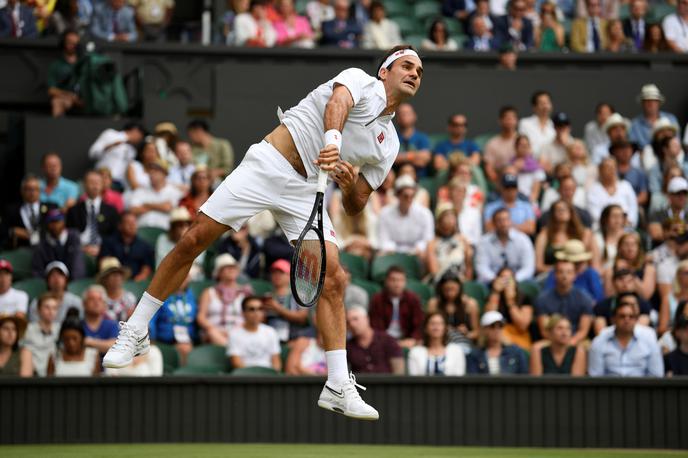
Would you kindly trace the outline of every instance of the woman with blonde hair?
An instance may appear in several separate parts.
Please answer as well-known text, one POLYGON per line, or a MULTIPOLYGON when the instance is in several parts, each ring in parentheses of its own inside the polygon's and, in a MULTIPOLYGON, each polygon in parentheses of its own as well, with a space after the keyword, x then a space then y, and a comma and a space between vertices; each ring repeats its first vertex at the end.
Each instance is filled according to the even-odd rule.
POLYGON ((575 180, 578 186, 586 190, 589 189, 592 184, 596 182, 598 173, 597 167, 592 163, 585 143, 581 140, 575 139, 566 147, 567 153, 567 162, 571 167, 571 174, 575 180))
POLYGON ((438 281, 446 272, 453 272, 463 280, 473 279, 473 251, 469 242, 458 230, 458 216, 452 204, 442 203, 436 208, 436 237, 428 243, 426 259, 428 272, 434 281, 438 281))
MULTIPOLYGON (((622 235, 619 239, 617 247, 617 252, 614 265, 619 265, 620 261, 625 261, 626 268, 634 272, 636 279, 636 291, 643 299, 648 300, 653 296, 656 286, 656 269, 651 256, 646 256, 645 252, 642 245, 642 241, 639 234, 635 232, 629 232, 622 235)), ((604 275, 607 295, 614 294, 611 281, 613 273, 611 268, 607 268, 604 275)))
POLYGON ((688 300, 688 260, 683 260, 678 264, 671 288, 667 294, 662 294, 659 315, 659 320, 657 328, 659 336, 673 325, 673 319, 681 302, 688 300))
POLYGON ((548 343, 536 344, 530 354, 530 375, 553 374, 583 376, 586 372, 586 356, 585 351, 582 347, 569 344, 572 333, 571 323, 568 318, 559 314, 554 314, 547 320, 546 329, 550 339, 548 343))

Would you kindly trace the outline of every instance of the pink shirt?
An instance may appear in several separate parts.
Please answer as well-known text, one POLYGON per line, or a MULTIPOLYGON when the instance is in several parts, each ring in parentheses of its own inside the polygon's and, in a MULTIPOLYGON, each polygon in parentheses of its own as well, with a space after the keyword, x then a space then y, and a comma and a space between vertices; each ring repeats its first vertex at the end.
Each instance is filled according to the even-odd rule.
POLYGON ((280 20, 273 23, 273 26, 277 34, 277 45, 283 45, 286 40, 302 35, 306 38, 313 38, 313 31, 307 19, 302 16, 296 16, 293 29, 285 20, 280 20))

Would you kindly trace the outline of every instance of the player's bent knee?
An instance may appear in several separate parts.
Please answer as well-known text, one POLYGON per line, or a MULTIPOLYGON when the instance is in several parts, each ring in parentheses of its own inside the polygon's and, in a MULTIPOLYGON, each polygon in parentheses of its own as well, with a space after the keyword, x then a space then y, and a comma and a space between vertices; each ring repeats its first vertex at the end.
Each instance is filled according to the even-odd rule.
POLYGON ((328 269, 326 273, 324 285, 323 290, 323 294, 330 296, 337 295, 341 295, 344 289, 344 285, 346 281, 346 274, 344 270, 340 266, 336 266, 336 268, 328 269))

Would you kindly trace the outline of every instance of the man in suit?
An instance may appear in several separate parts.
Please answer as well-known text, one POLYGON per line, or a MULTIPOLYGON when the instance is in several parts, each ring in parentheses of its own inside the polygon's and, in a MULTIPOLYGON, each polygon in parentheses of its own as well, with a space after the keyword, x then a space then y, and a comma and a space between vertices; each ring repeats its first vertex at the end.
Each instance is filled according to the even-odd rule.
POLYGON ((645 36, 645 30, 647 23, 645 18, 647 13, 647 0, 632 0, 630 7, 630 16, 623 20, 623 30, 626 37, 632 40, 636 50, 642 50, 645 36))
POLYGON ((473 35, 468 38, 463 49, 467 49, 479 52, 486 52, 494 49, 493 43, 494 41, 492 35, 487 26, 483 17, 479 16, 475 16, 471 22, 471 30, 473 31, 473 35))
POLYGON ((91 32, 96 38, 108 41, 131 42, 135 42, 138 37, 135 19, 135 14, 134 9, 126 4, 126 0, 108 0, 107 2, 103 2, 95 10, 91 23, 91 32))
POLYGON ((334 4, 335 16, 333 20, 322 22, 322 32, 321 45, 328 46, 336 46, 342 48, 355 48, 359 47, 359 41, 362 34, 362 27, 354 18, 350 17, 350 8, 348 0, 336 0, 334 4))
POLYGON ((586 4, 588 16, 575 19, 572 25, 570 44, 571 48, 574 52, 585 53, 589 53, 598 52, 606 48, 607 38, 605 31, 607 25, 607 21, 601 17, 601 0, 586 0, 586 4))
POLYGON ((119 220, 119 214, 115 208, 102 201, 103 180, 101 175, 95 171, 88 171, 84 178, 85 198, 68 210, 66 223, 67 227, 79 231, 81 235, 81 244, 85 252, 94 257, 98 256, 102 239, 115 233, 119 220))
POLYGON ((25 5, 21 4, 19 0, 7 0, 6 6, 0 10, 0 38, 12 37, 17 38, 36 38, 38 33, 34 16, 33 9, 25 5))
POLYGON ((508 44, 511 44, 515 50, 522 51, 528 50, 534 46, 534 35, 532 22, 524 16, 526 9, 526 5, 525 0, 509 0, 507 15, 496 18, 493 31, 495 38, 495 47, 499 49, 508 44))
POLYGON ((46 212, 52 208, 56 208, 55 204, 40 202, 40 184, 37 176, 29 175, 22 180, 21 187, 22 202, 8 207, 3 218, 0 233, 1 245, 10 249, 22 247, 38 245, 44 227, 42 223, 46 212))

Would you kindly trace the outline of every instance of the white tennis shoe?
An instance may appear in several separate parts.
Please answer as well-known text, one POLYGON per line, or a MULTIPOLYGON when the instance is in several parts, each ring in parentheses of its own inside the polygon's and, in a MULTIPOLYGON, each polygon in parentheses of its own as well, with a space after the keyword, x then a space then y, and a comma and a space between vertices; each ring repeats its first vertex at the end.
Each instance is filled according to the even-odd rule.
POLYGON ((326 383, 320 395, 318 402, 318 407, 342 414, 348 417, 363 420, 379 420, 379 412, 364 401, 363 401, 357 390, 359 388, 365 391, 366 388, 356 383, 355 377, 352 372, 349 379, 338 390, 331 387, 326 383))
POLYGON ((138 332, 126 322, 120 322, 120 331, 115 343, 108 351, 103 359, 103 366, 107 368, 122 368, 131 364, 134 357, 147 354, 150 348, 150 341, 148 332, 142 333, 138 332))

